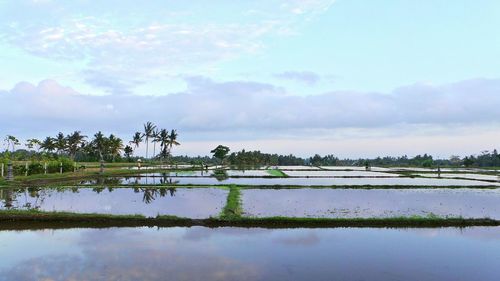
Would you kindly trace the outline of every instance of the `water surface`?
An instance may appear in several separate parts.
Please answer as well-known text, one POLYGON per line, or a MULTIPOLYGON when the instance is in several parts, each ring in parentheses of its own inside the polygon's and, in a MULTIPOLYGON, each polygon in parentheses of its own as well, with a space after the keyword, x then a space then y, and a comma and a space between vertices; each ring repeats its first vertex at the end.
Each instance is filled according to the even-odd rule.
POLYGON ((243 210, 246 216, 268 217, 277 216, 300 217, 362 218, 375 217, 424 216, 432 214, 443 217, 486 218, 500 219, 500 189, 423 189, 316 189, 305 188, 299 189, 274 190, 270 189, 246 189, 242 191, 243 210))
POLYGON ((0 189, 0 209, 34 209, 46 211, 65 211, 81 213, 126 214, 139 214, 151 217, 158 215, 171 215, 194 218, 205 218, 218 215, 225 204, 228 191, 216 188, 198 188, 194 189, 178 188, 165 189, 145 188, 111 188, 98 187, 94 188, 79 188, 57 190, 45 188, 41 189, 34 188, 8 189, 0 189))
POLYGON ((415 281, 470 280, 497 281, 500 274, 500 227, 421 229, 375 229, 371 228, 289 229, 271 230, 267 229, 180 227, 176 228, 136 228, 80 229, 25 231, 0 231, 0 280, 30 281, 35 280, 202 280, 362 280, 384 281, 401 280, 415 281))

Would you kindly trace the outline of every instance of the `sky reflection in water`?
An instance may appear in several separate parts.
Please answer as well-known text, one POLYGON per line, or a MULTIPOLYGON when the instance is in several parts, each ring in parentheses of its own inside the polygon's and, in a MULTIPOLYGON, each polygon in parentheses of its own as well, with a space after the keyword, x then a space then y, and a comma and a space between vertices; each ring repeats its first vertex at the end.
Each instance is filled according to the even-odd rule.
POLYGON ((170 280, 403 280, 496 280, 500 274, 500 227, 487 228, 397 229, 344 228, 330 229, 290 229, 274 230, 260 229, 191 227, 193 228, 129 228, 52 230, 38 231, 0 231, 0 280, 170 280))

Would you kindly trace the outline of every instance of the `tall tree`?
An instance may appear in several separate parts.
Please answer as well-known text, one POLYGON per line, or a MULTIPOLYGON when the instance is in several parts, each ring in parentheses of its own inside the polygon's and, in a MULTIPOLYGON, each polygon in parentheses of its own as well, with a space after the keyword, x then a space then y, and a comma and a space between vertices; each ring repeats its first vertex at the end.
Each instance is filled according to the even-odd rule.
POLYGON ((156 129, 154 129, 152 134, 153 150, 153 158, 157 157, 156 156, 156 143, 159 142, 160 142, 160 130, 156 129))
POLYGON ((144 124, 144 134, 146 145, 146 159, 148 158, 148 154, 149 138, 151 138, 154 131, 156 127, 153 123, 148 121, 148 122, 144 124))
POLYGON ((66 139, 63 133, 61 132, 59 132, 55 139, 55 146, 59 155, 62 155, 66 148, 66 139))
POLYGON ((140 132, 136 132, 133 137, 132 141, 128 142, 131 144, 133 144, 136 149, 140 146, 140 142, 141 144, 143 140, 143 136, 140 132))
POLYGON ((41 143, 40 148, 44 150, 44 151, 49 153, 54 151, 56 149, 55 142, 54 138, 50 137, 46 137, 44 141, 41 143))
POLYGON ((20 141, 14 136, 10 135, 7 135, 5 139, 5 141, 7 145, 7 149, 8 151, 11 146, 12 148, 12 152, 16 151, 15 150, 15 146, 18 145, 20 145, 20 141))
POLYGON ((220 160, 221 165, 223 165, 224 160, 230 151, 229 147, 221 145, 218 145, 216 148, 211 151, 214 157, 220 160))
POLYGON ((111 134, 107 140, 107 146, 110 154, 111 154, 112 160, 114 163, 116 156, 119 156, 121 151, 123 150, 123 140, 111 134))
POLYGON ((127 145, 126 147, 125 145, 124 152, 125 156, 126 156, 128 161, 129 161, 130 163, 131 157, 133 154, 133 148, 131 146, 127 145))
POLYGON ((82 147, 84 145, 86 136, 82 135, 80 131, 76 131, 66 137, 66 142, 67 150, 71 158, 74 159, 76 154, 82 147))

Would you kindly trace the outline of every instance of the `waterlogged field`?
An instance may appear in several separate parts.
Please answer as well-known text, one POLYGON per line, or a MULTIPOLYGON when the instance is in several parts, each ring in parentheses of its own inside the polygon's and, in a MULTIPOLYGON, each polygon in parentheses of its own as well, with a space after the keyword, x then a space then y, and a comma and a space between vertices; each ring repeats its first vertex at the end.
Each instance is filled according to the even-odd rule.
POLYGON ((106 179, 82 181, 78 183, 83 185, 104 184, 131 185, 177 184, 184 185, 226 185, 230 184, 239 185, 281 186, 364 186, 362 185, 383 186, 500 186, 500 183, 495 183, 462 179, 436 178, 424 178, 418 177, 414 178, 406 177, 379 178, 375 177, 371 178, 367 177, 342 178, 326 177, 306 178, 308 177, 293 177, 285 178, 281 177, 269 178, 256 177, 250 178, 238 178, 230 177, 226 178, 204 177, 180 177, 130 176, 128 177, 114 177, 106 179))
POLYGON ((500 182, 500 175, 488 175, 482 174, 462 173, 440 173, 438 174, 425 173, 421 174, 415 174, 422 177, 430 177, 435 178, 439 177, 446 178, 461 178, 475 180, 479 180, 496 181, 500 182))
POLYGON ((242 191, 243 212, 245 216, 260 217, 272 217, 277 216, 294 217, 357 218, 427 216, 475 218, 485 218, 500 219, 500 189, 473 189, 467 188, 453 189, 318 189, 302 188, 298 189, 277 190, 273 189, 246 189, 242 191))
POLYGON ((359 171, 327 170, 320 170, 318 171, 286 171, 286 175, 294 177, 397 177, 400 175, 393 173, 376 172, 370 171, 359 171))
POLYGON ((220 188, 199 188, 195 189, 175 188, 167 189, 145 188, 84 188, 48 189, 22 189, 0 189, 0 209, 10 209, 25 210, 32 209, 46 211, 63 211, 81 213, 95 213, 121 215, 139 214, 149 217, 154 217, 158 215, 170 215, 193 218, 207 218, 211 216, 218 216, 225 204, 228 191, 220 188))
POLYGON ((289 229, 177 227, 173 228, 124 228, 0 231, 0 280, 167 280, 371 280, 378 281, 405 280, 414 281, 470 280, 497 281, 500 274, 500 227, 490 227, 419 229, 349 228, 311 229, 289 229))

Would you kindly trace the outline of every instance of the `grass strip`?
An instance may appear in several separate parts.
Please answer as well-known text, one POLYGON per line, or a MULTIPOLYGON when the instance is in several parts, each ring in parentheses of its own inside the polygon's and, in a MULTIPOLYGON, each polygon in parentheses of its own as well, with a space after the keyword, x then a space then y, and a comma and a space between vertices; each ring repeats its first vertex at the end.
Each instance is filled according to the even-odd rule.
POLYGON ((272 176, 277 177, 287 177, 289 176, 282 171, 283 170, 275 169, 269 169, 265 171, 272 176))
POLYGON ((223 220, 233 220, 241 218, 242 211, 241 202, 241 192, 239 187, 235 185, 231 185, 229 188, 229 192, 227 198, 226 204, 221 213, 219 217, 223 220))
POLYGON ((200 219, 194 219, 170 216, 145 217, 141 215, 123 215, 89 214, 62 212, 27 211, 23 210, 0 210, 0 230, 59 228, 83 227, 87 228, 114 227, 140 227, 144 226, 153 227, 194 226, 217 227, 247 227, 270 228, 321 228, 344 227, 400 227, 405 228, 420 227, 460 227, 483 226, 500 226, 500 221, 487 218, 479 218, 475 219, 455 217, 438 217, 434 216, 422 217, 418 216, 408 217, 374 218, 309 218, 287 217, 267 217, 263 218, 245 217, 231 213, 231 217, 223 217, 200 219))

